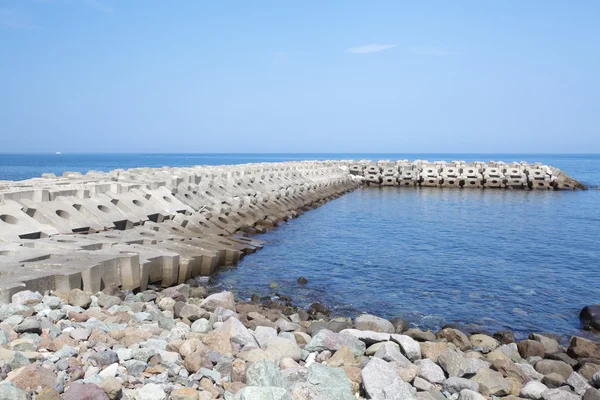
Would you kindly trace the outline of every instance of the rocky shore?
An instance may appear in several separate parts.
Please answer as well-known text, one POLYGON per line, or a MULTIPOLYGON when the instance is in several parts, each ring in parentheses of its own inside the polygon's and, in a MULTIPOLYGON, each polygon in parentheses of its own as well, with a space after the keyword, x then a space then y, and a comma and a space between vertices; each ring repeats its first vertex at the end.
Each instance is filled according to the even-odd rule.
POLYGON ((397 319, 391 321, 365 314, 353 319, 331 316, 326 308, 316 302, 306 310, 295 308, 285 296, 254 302, 237 302, 230 291, 208 295, 204 279, 196 278, 166 289, 151 286, 142 292, 123 291, 114 285, 94 294, 75 289, 68 292, 20 292, 13 295, 11 304, 0 305, 0 399, 77 399, 196 400, 219 399, 251 400, 402 399, 437 400, 529 399, 534 400, 600 400, 600 343, 573 336, 566 347, 549 335, 532 333, 528 339, 516 343, 511 331, 470 335, 449 326, 435 333, 407 327, 404 321, 397 319))

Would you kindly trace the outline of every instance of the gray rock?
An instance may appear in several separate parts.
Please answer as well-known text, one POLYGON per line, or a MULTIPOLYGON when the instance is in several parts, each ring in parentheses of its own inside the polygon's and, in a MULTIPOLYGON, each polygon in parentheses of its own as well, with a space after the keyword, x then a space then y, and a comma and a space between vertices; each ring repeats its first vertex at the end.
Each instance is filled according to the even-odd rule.
POLYGON ((549 388, 542 383, 537 381, 530 381, 520 390, 520 396, 526 398, 534 400, 539 400, 542 398, 542 394, 549 388))
POLYGON ((128 360, 124 362, 124 363, 129 375, 136 377, 140 375, 146 368, 147 367, 147 363, 141 361, 135 360, 128 360))
POLYGON ((419 376, 431 383, 439 383, 443 382, 446 378, 444 372, 441 367, 440 367, 430 359, 424 359, 415 361, 415 364, 420 370, 419 376))
POLYGON ((226 332, 231 336, 231 342, 241 345, 241 346, 260 347, 258 343, 250 331, 236 318, 232 317, 225 321, 223 325, 216 330, 226 332))
POLYGON ((34 292, 27 290, 15 293, 12 297, 12 303, 19 305, 28 305, 38 303, 42 301, 43 297, 39 292, 34 292))
POLYGON ((488 400, 484 396, 474 391, 468 389, 464 389, 459 393, 458 400, 488 400))
POLYGON ((234 400, 293 400, 290 394, 285 389, 278 387, 265 387, 247 386, 235 395, 234 400))
POLYGON ((349 334, 362 341, 367 345, 370 345, 375 343, 382 342, 390 341, 390 334, 386 333, 365 330, 351 329, 344 329, 339 333, 345 334, 349 334))
POLYGON ((202 318, 193 322, 191 326, 191 330, 192 332, 205 333, 209 332, 211 329, 211 322, 206 319, 202 318))
POLYGON ((278 328, 281 332, 291 332, 300 329, 300 325, 297 324, 286 320, 282 318, 279 318, 275 323, 278 328))
POLYGON ((278 387, 285 388, 285 382, 281 373, 278 367, 270 361, 266 359, 262 359, 249 367, 246 373, 246 382, 249 386, 272 387, 278 387))
POLYGON ((600 371, 599 371, 595 373, 592 378, 592 383, 596 388, 600 388, 600 371))
POLYGON ((465 359, 463 355, 452 349, 449 348, 439 355, 438 360, 438 364, 448 373, 449 377, 461 377, 466 374, 470 367, 469 361, 465 359))
POLYGON ((535 369, 531 364, 527 363, 516 363, 516 366, 520 368, 529 378, 540 381, 543 379, 544 375, 539 373, 535 369))
POLYGON ((596 390, 598 389, 591 388, 587 390, 586 391, 583 396, 583 400, 600 400, 600 391, 596 390))
POLYGON ((412 383, 413 386, 419 391, 427 391, 432 389, 436 387, 433 384, 417 375, 412 383))
POLYGON ((11 368, 13 371, 23 366, 30 364, 30 362, 28 358, 24 356, 21 352, 15 352, 12 358, 10 359, 9 364, 11 368))
POLYGON ((92 301, 91 295, 79 289, 74 289, 69 292, 68 303, 73 306, 85 308, 89 307, 92 301))
POLYGON ((544 335, 535 333, 529 335, 530 339, 535 340, 541 343, 544 349, 546 354, 560 353, 561 349, 559 343, 554 339, 544 335))
POLYGON ((167 400, 167 395, 160 385, 152 383, 149 383, 134 391, 134 400, 167 400))
POLYGON ((405 382, 399 377, 397 368, 381 359, 377 358, 373 358, 369 362, 363 369, 361 373, 363 385, 366 392, 371 399, 380 400, 385 400, 392 399, 403 400, 416 399, 416 390, 409 384, 405 382))
POLYGON ((266 351, 277 359, 286 358, 290 358, 295 361, 299 361, 302 356, 302 352, 300 348, 294 341, 280 337, 273 337, 268 340, 266 347, 266 351))
POLYGON ((207 297, 201 302, 200 307, 206 310, 210 311, 214 311, 218 307, 220 307, 234 311, 235 311, 235 304, 234 297, 232 293, 225 290, 224 292, 213 294, 207 297))
POLYGON ((252 334, 253 334, 260 347, 264 349, 267 345, 268 340, 272 338, 277 337, 277 331, 275 328, 263 326, 257 326, 252 334))
POLYGON ((30 333, 41 334, 42 330, 41 322, 37 318, 33 317, 26 318, 19 324, 13 328, 16 333, 30 333))
POLYGON ((349 348, 356 357, 363 355, 366 349, 365 343, 351 335, 343 333, 335 333, 326 329, 322 329, 315 335, 305 347, 305 350, 312 352, 320 352, 326 350, 334 352, 345 346, 349 348))
POLYGON ((378 332, 382 332, 391 334, 395 332, 395 329, 392 323, 389 321, 379 317, 367 314, 363 314, 355 319, 355 325, 356 329, 361 330, 371 331, 378 332))
POLYGON ((566 382, 570 385, 577 394, 582 395, 590 388, 592 387, 587 381, 586 379, 576 372, 573 372, 568 378, 566 382))
POLYGON ((197 305, 191 304, 185 304, 178 313, 181 318, 185 318, 192 322, 193 322, 203 317, 207 314, 205 310, 197 305))
POLYGON ((414 362, 416 360, 421 359, 421 351, 420 344, 414 339, 407 335, 393 334, 391 336, 391 340, 399 344, 402 351, 406 356, 409 360, 414 362))
POLYGON ((580 400, 580 396, 561 389, 549 389, 542 393, 542 399, 545 400, 580 400))
POLYGON ((388 362, 396 362, 403 367, 407 367, 411 365, 411 363, 400 351, 399 345, 393 342, 383 342, 382 344, 376 352, 374 357, 380 358, 388 362))
POLYGON ((443 382, 443 389, 451 394, 458 393, 464 389, 468 389, 479 393, 479 384, 476 382, 468 379, 455 377, 450 377, 443 382))

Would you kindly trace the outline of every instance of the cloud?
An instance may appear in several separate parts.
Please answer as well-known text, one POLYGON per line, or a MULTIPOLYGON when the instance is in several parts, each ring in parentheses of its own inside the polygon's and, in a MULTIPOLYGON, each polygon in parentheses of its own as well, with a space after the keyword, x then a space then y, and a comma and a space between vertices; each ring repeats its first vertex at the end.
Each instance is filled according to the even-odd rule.
POLYGON ((442 47, 420 46, 411 46, 411 52, 416 55, 426 56, 441 57, 448 56, 457 55, 460 53, 453 51, 447 49, 442 47))
POLYGON ((86 0, 86 4, 93 9, 104 13, 111 13, 113 12, 113 8, 105 4, 100 0, 86 0))
POLYGON ((366 45, 354 47, 347 49, 348 52, 352 54, 367 54, 379 52, 387 50, 398 46, 395 44, 376 44, 374 43, 366 45))

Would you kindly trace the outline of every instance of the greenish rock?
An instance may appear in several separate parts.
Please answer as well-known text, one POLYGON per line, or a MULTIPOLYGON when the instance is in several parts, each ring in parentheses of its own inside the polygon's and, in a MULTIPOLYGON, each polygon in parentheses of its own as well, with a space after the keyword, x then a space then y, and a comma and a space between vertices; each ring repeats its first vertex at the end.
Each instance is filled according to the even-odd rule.
POLYGON ((11 384, 2 382, 0 385, 0 400, 29 400, 30 396, 24 391, 16 387, 11 384))
POLYGON ((246 375, 246 379, 248 386, 271 387, 285 388, 285 381, 278 367, 272 362, 266 359, 262 359, 248 368, 246 375))
POLYGON ((325 350, 334 352, 345 346, 349 348, 355 357, 363 355, 366 349, 365 343, 350 334, 342 333, 335 333, 327 329, 320 329, 317 334, 313 336, 309 343, 305 346, 305 350, 312 352, 321 352, 325 350))
POLYGON ((23 366, 30 364, 30 363, 29 359, 19 352, 15 352, 9 363, 12 370, 15 370, 23 366))
POLYGON ((351 383, 343 369, 339 368, 331 368, 319 363, 312 363, 308 369, 307 382, 312 385, 317 389, 317 392, 323 395, 328 399, 333 400, 350 400, 354 399, 351 390, 351 383))

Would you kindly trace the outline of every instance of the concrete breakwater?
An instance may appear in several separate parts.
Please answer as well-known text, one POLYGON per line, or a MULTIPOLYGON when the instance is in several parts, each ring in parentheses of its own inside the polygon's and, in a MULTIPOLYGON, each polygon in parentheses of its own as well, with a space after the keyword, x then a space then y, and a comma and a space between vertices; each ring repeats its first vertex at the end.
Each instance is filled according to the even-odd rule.
POLYGON ((236 263, 240 258, 262 246, 261 242, 247 237, 246 233, 262 232, 359 186, 361 182, 351 175, 336 162, 290 162, 286 163, 252 164, 235 166, 115 170, 110 172, 64 173, 62 177, 46 174, 39 178, 16 182, 0 180, 0 302, 9 302, 13 294, 23 290, 43 292, 50 290, 68 291, 77 287, 93 293, 115 284, 123 289, 145 289, 150 282, 165 287, 184 282, 194 276, 211 274, 220 265, 236 263))
POLYGON ((557 168, 539 163, 531 164, 524 162, 518 162, 508 163, 492 161, 488 162, 442 161, 430 162, 426 160, 401 160, 397 161, 380 161, 376 163, 368 161, 363 161, 350 165, 349 170, 351 174, 363 177, 367 186, 407 186, 465 188, 496 188, 519 189, 548 190, 566 190, 585 189, 584 185, 573 179, 557 168))

